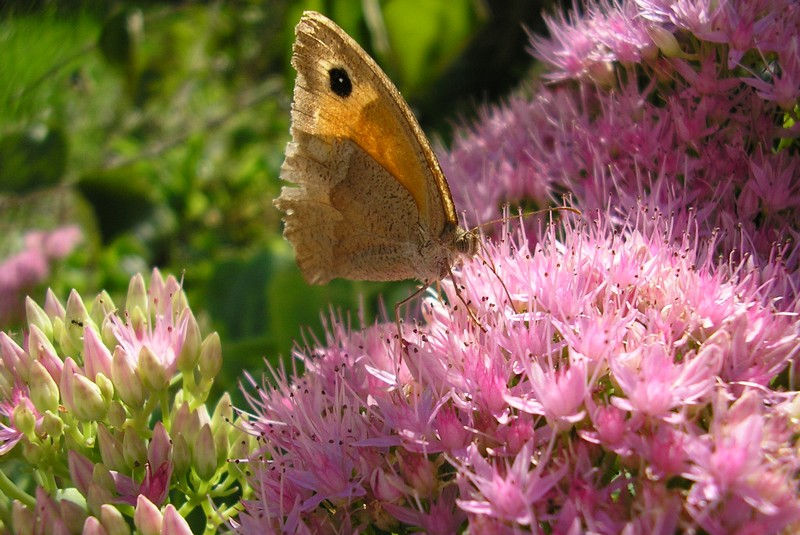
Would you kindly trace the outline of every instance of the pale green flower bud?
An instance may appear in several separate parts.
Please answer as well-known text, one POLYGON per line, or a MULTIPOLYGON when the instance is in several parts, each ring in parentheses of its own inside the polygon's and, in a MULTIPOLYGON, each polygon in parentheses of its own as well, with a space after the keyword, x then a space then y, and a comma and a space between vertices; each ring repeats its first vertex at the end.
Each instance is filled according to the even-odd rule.
POLYGON ((106 401, 107 407, 110 406, 111 401, 114 395, 114 386, 112 382, 105 374, 101 373, 97 373, 95 380, 95 382, 100 389, 102 395, 104 400, 106 401))
POLYGON ((132 428, 128 427, 123 431, 123 455, 129 467, 132 468, 139 466, 143 466, 147 459, 147 450, 145 440, 136 433, 132 428))
POLYGON ((138 333, 142 333, 146 331, 148 327, 149 320, 144 309, 137 306, 128 312, 130 325, 134 332, 138 333))
POLYGON ((65 327, 74 351, 68 349, 62 345, 67 353, 80 352, 82 348, 82 339, 84 326, 90 321, 90 317, 81 297, 74 289, 70 293, 66 303, 65 327))
POLYGON ((182 316, 187 316, 187 326, 185 339, 177 359, 178 369, 185 373, 189 373, 193 370, 197 363, 199 356, 201 340, 201 333, 197 322, 190 309, 187 308, 182 312, 182 316))
POLYGON ((648 25, 646 29, 648 34, 658 48, 664 55, 666 57, 682 57, 684 54, 678 42, 673 33, 661 26, 657 25, 648 25))
POLYGON ((101 323, 100 322, 101 327, 100 331, 101 339, 103 343, 106 347, 116 347, 117 341, 113 328, 113 323, 109 317, 105 317, 107 318, 101 323))
POLYGON ((92 482, 99 485, 103 488, 112 492, 116 491, 116 485, 113 477, 108 467, 103 464, 98 463, 93 465, 92 482))
POLYGON ((129 286, 125 306, 130 318, 133 317, 134 309, 139 308, 146 322, 148 307, 148 297, 145 282, 143 276, 138 272, 131 280, 129 286))
POLYGON ((115 400, 110 404, 107 416, 108 421, 112 427, 117 428, 122 428, 127 418, 126 412, 122 404, 119 401, 115 400))
POLYGON ((199 369, 201 377, 208 380, 213 380, 218 374, 222 365, 222 351, 220 337, 216 331, 207 336, 201 345, 199 363, 199 369))
POLYGON ((100 520, 108 535, 130 535, 131 533, 130 529, 121 512, 115 507, 108 504, 101 505, 100 520))
POLYGON ((64 427, 64 423, 55 411, 44 411, 41 429, 46 435, 55 439, 63 435, 64 427))
POLYGON ((228 457, 228 454, 230 447, 228 434, 226 429, 221 429, 213 432, 214 437, 215 449, 217 455, 216 460, 217 466, 225 463, 228 457))
POLYGON ((174 435, 172 447, 172 459, 175 478, 181 476, 187 472, 191 464, 191 451, 187 442, 183 435, 174 435))
POLYGON ((210 479, 216 471, 217 467, 217 460, 213 434, 209 424, 204 424, 200 429, 193 451, 193 466, 196 472, 201 479, 206 480, 210 479))
POLYGON ((77 373, 74 373, 66 379, 72 382, 73 396, 73 406, 69 407, 78 419, 84 421, 94 421, 101 420, 106 414, 108 409, 109 403, 104 397, 100 387, 89 379, 84 376, 77 373))
POLYGON ((142 406, 144 402, 144 395, 142 383, 121 347, 117 346, 114 352, 112 360, 112 378, 117 391, 121 399, 129 406, 134 408, 138 408, 142 406))
POLYGON ((111 297, 106 290, 104 290, 96 296, 92 304, 90 317, 96 325, 102 325, 109 314, 111 314, 117 309, 111 297))
POLYGON ((22 445, 22 451, 24 459, 30 464, 35 466, 42 462, 44 452, 40 444, 25 440, 20 442, 22 445))
POLYGON ((215 408, 211 418, 211 422, 212 429, 215 433, 228 430, 233 419, 233 408, 231 398, 229 393, 225 392, 220 398, 215 408))
POLYGON ((111 503, 114 501, 114 496, 112 492, 98 483, 92 482, 89 486, 86 499, 89 510, 94 516, 99 516, 103 505, 111 503))
POLYGON ((126 459, 123 453, 123 445, 103 424, 99 424, 97 437, 101 456, 103 463, 107 468, 121 472, 127 469, 126 459))
POLYGON ((196 411, 191 411, 187 403, 182 403, 174 413, 171 431, 172 437, 184 436, 189 444, 194 444, 196 438, 200 428, 200 424, 199 417, 196 411))
POLYGON ((162 363, 156 356, 147 346, 143 346, 139 354, 137 370, 138 374, 142 379, 143 384, 148 390, 159 392, 165 390, 169 384, 169 378, 166 370, 162 363))
POLYGON ((25 300, 26 318, 29 325, 36 325, 45 335, 48 339, 52 340, 53 332, 53 327, 52 322, 43 309, 32 299, 27 295, 25 300))
POLYGON ((25 435, 30 440, 35 440, 35 429, 36 419, 35 415, 27 403, 21 402, 16 405, 13 410, 11 419, 14 427, 25 435))
POLYGON ((59 391, 58 386, 55 381, 45 367, 38 361, 33 361, 30 370, 30 378, 29 382, 31 399, 34 405, 40 412, 49 411, 56 411, 59 403, 59 391))

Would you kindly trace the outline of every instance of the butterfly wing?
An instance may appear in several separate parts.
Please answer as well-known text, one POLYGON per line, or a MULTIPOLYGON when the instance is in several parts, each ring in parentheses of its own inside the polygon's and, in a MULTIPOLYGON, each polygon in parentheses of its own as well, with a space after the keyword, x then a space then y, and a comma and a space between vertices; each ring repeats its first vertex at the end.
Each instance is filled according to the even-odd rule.
POLYGON ((371 58, 337 25, 318 13, 306 12, 297 26, 292 61, 297 73, 292 111, 292 136, 280 177, 294 185, 284 187, 275 205, 285 212, 285 235, 294 245, 298 263, 308 281, 322 283, 337 277, 373 280, 392 280, 408 278, 433 278, 431 271, 441 272, 441 253, 424 249, 456 226, 456 215, 449 189, 436 159, 418 123, 397 90, 371 58))

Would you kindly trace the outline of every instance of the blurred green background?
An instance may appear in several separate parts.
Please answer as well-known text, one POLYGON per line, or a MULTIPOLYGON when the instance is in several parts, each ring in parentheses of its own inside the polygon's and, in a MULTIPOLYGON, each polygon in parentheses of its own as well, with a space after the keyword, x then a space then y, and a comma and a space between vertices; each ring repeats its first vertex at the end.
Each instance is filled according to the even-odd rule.
MULTIPOLYGON (((294 26, 304 8, 322 11, 334 19, 378 60, 415 110, 429 136, 449 141, 455 124, 469 120, 482 105, 506 95, 532 67, 523 26, 541 33, 541 12, 549 2, 534 0, 484 1, 475 0, 273 1, 259 2, 143 2, 5 2, 0 9, 0 262, 17 250, 25 231, 77 224, 84 234, 83 245, 54 267, 46 283, 25 290, 40 303, 48 285, 62 298, 74 287, 88 300, 104 288, 121 304, 131 275, 137 272, 149 273, 153 266, 182 278, 189 300, 205 332, 216 329, 222 337, 225 368, 217 387, 232 390, 243 369, 261 370, 265 357, 271 361, 288 356, 295 339, 321 337, 320 316, 333 308, 358 325, 358 308, 363 305, 365 321, 372 322, 382 298, 389 306, 408 294, 412 285, 337 281, 325 286, 308 287, 295 267, 290 246, 281 238, 279 213, 270 204, 279 191, 279 170, 288 138, 290 97, 294 76, 289 61, 294 26)), ((21 318, 11 316, 0 328, 20 332, 21 318)))

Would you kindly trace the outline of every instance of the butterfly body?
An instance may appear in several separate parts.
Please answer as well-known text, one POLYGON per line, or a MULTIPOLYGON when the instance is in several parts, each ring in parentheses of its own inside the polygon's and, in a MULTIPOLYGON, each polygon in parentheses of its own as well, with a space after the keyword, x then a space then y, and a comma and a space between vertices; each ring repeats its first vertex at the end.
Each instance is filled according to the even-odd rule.
POLYGON ((413 278, 428 282, 444 277, 459 254, 475 252, 476 237, 459 226, 448 184, 420 127, 398 90, 360 46, 332 21, 315 12, 305 12, 298 25, 291 63, 297 71, 292 109, 292 140, 288 145, 280 177, 293 185, 285 186, 274 204, 285 213, 285 237, 293 244, 300 269, 308 282, 322 284, 336 277, 361 280, 399 280, 413 278))

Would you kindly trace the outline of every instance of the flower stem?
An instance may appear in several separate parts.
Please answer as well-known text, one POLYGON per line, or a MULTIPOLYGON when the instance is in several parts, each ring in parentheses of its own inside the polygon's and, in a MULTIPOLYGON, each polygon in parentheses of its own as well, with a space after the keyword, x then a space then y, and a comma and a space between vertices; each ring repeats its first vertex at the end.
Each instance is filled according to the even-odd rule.
POLYGON ((35 498, 23 491, 12 481, 7 477, 3 471, 0 471, 0 492, 1 492, 10 498, 19 500, 24 505, 27 507, 34 507, 36 502, 35 498))

